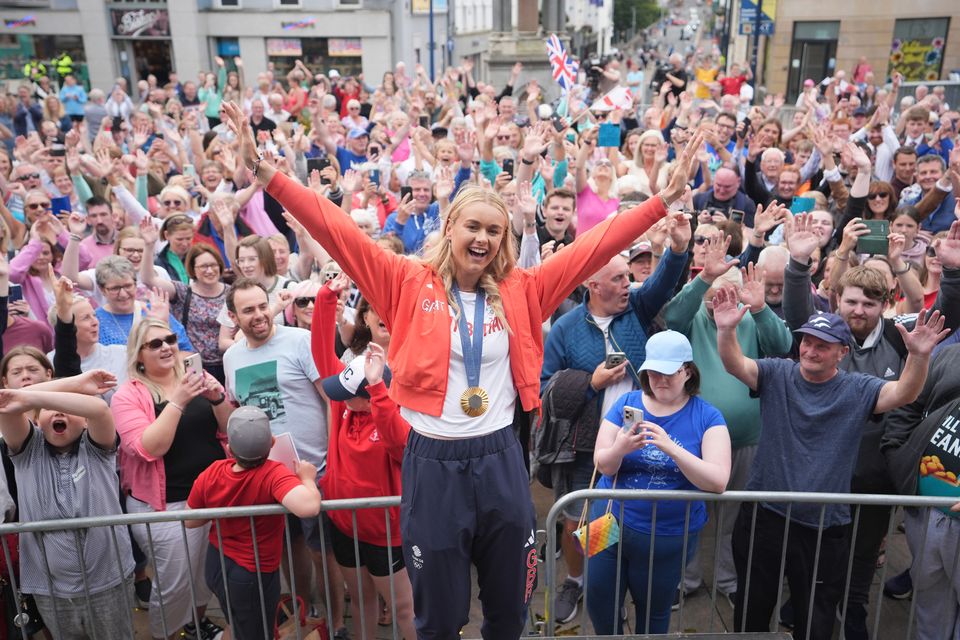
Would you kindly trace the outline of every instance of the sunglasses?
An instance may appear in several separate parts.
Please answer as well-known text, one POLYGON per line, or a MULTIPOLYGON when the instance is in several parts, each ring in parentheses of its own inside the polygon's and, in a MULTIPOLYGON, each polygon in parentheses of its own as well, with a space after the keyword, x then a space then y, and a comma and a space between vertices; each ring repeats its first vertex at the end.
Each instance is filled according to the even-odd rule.
POLYGON ((313 297, 298 297, 294 299, 294 303, 297 307, 302 309, 307 307, 316 301, 313 297))
POLYGON ((51 209, 51 204, 49 201, 44 203, 32 203, 25 205, 29 209, 51 209))
POLYGON ((164 200, 160 202, 164 206, 169 208, 172 207, 176 207, 183 206, 183 201, 177 200, 164 200))
POLYGON ((25 181, 33 179, 40 179, 40 173, 30 173, 28 174, 24 174, 17 177, 17 181, 25 181))
POLYGON ((694 236, 693 240, 696 245, 702 245, 706 243, 709 239, 708 237, 700 235, 695 235, 697 236, 694 236))
POLYGON ((928 246, 926 249, 926 256, 931 258, 935 258, 937 257, 937 253, 936 248, 932 246, 928 246))
POLYGON ((162 338, 156 338, 146 342, 141 347, 153 351, 157 351, 165 344, 171 346, 177 345, 178 342, 178 338, 176 334, 170 334, 162 338))
POLYGON ((882 192, 878 192, 868 196, 868 199, 875 199, 888 198, 889 194, 882 192))

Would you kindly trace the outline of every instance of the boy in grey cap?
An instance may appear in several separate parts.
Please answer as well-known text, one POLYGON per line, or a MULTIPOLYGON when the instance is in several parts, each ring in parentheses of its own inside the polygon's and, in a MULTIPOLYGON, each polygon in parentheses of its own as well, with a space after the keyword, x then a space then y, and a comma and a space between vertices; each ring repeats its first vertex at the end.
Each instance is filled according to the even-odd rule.
MULTIPOLYGON (((267 414, 254 406, 240 407, 230 416, 227 427, 229 459, 217 461, 199 475, 188 498, 188 506, 193 509, 279 503, 301 519, 319 515, 321 497, 315 481, 316 468, 308 462, 298 462, 295 474, 281 463, 267 459, 274 442, 267 414)), ((251 518, 230 518, 221 520, 219 528, 212 526, 205 569, 207 585, 217 596, 236 640, 244 640, 266 637, 273 626, 273 618, 280 596, 279 570, 285 519, 282 515, 256 516, 251 523, 251 518), (260 601, 260 587, 262 583, 263 602, 260 601)), ((187 520, 186 527, 202 527, 207 520, 187 520)))

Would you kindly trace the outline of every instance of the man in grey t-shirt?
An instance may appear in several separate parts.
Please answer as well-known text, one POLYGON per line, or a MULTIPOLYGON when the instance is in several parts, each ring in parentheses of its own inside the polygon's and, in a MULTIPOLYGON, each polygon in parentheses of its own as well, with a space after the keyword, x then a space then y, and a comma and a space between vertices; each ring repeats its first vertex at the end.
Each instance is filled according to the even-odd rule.
MULTIPOLYGON (((255 280, 240 277, 226 295, 226 306, 230 319, 240 330, 241 336, 223 355, 227 391, 239 405, 259 407, 270 417, 271 429, 275 435, 286 432, 291 434, 300 458, 316 466, 320 476, 325 468, 328 441, 327 410, 322 390, 322 381, 313 360, 309 332, 298 328, 275 326, 266 290, 255 280)), ((343 580, 332 573, 336 564, 329 539, 321 545, 321 538, 329 528, 328 521, 324 517, 300 519, 287 517, 293 543, 295 580, 302 593, 309 593, 310 554, 317 569, 316 576, 323 576, 324 548, 330 575, 332 608, 331 621, 335 630, 343 626, 343 580)))
MULTIPOLYGON (((800 334, 799 362, 773 359, 753 360, 744 356, 737 341, 736 327, 747 308, 737 309, 737 293, 732 287, 719 291, 714 300, 714 317, 718 332, 718 347, 725 369, 759 395, 762 428, 748 490, 848 493, 863 425, 870 413, 883 413, 913 401, 922 389, 933 348, 946 334, 939 312, 931 315, 928 321, 922 312, 912 333, 898 326, 909 353, 899 381, 887 382, 872 376, 839 370, 839 364, 849 351, 852 338, 848 325, 837 314, 814 314, 796 333, 800 334)), ((742 507, 733 536, 734 556, 739 585, 749 585, 748 595, 739 589, 735 599, 735 631, 767 631, 778 598, 781 544, 788 525, 785 572, 796 614, 794 633, 798 638, 827 639, 832 635, 836 609, 842 595, 844 570, 847 564, 849 508, 842 505, 793 505, 788 524, 786 505, 763 503, 756 509, 747 503, 742 507), (820 551, 819 567, 814 563, 819 538, 820 551), (753 558, 748 558, 752 538, 753 558)))

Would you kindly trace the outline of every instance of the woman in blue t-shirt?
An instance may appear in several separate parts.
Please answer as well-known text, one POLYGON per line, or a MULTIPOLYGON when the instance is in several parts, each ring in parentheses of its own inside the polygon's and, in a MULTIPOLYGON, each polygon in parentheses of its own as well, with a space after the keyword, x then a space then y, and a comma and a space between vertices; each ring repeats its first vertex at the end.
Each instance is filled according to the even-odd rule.
MULTIPOLYGON (((640 368, 641 391, 626 393, 611 407, 598 432, 594 458, 601 476, 597 488, 610 488, 616 480, 616 489, 725 491, 731 467, 731 445, 724 419, 717 409, 698 397, 700 377, 688 339, 678 332, 666 331, 652 336, 646 344, 646 359, 640 368), (624 413, 633 414, 635 422, 624 421, 624 413)), ((656 502, 656 525, 651 588, 647 594, 654 502, 642 500, 623 501, 619 561, 617 544, 590 558, 587 585, 587 609, 597 635, 622 634, 620 613, 628 587, 635 606, 638 633, 667 633, 674 594, 681 577, 686 505, 683 501, 656 502), (618 565, 621 572, 618 594, 616 590, 618 565), (649 622, 646 607, 648 595, 650 599, 649 622)), ((688 557, 696 549, 698 533, 707 520, 704 502, 691 504, 689 520, 688 557)), ((599 517, 607 509, 607 501, 594 502, 591 518, 599 517)), ((612 514, 621 520, 621 502, 613 501, 612 514)))

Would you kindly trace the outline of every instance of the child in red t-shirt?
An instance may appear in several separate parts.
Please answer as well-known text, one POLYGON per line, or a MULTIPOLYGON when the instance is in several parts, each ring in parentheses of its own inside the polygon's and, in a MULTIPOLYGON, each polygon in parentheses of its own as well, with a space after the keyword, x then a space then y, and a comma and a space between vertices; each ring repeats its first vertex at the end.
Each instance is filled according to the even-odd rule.
MULTIPOLYGON (((250 640, 272 634, 275 613, 280 597, 280 580, 279 573, 285 520, 283 515, 254 516, 252 526, 250 517, 220 519, 211 529, 205 567, 207 585, 217 596, 236 640, 250 640), (260 583, 263 594, 262 607, 260 600, 260 583)), ((321 498, 316 482, 316 467, 308 462, 299 462, 295 474, 278 462, 266 459, 274 443, 268 416, 259 408, 247 406, 236 409, 229 419, 227 429, 229 452, 233 458, 217 461, 201 473, 194 484, 187 501, 190 509, 280 503, 296 516, 302 518, 315 517, 319 514, 321 498)), ((187 520, 186 527, 201 527, 207 520, 187 520)))

